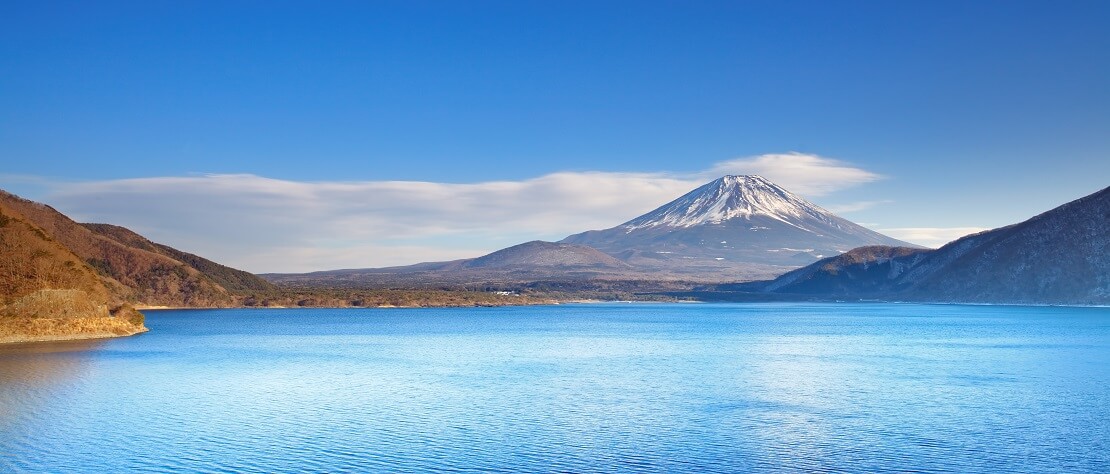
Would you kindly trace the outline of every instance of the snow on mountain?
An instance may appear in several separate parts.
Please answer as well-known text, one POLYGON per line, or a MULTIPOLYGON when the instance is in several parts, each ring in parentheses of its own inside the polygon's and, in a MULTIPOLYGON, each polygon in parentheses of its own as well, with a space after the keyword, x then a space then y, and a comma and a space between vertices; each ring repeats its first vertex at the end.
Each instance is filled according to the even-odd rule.
POLYGON ((811 230, 804 227, 804 220, 811 219, 836 226, 837 222, 834 215, 758 175, 739 176, 728 175, 706 184, 659 208, 622 225, 628 231, 656 226, 687 227, 703 224, 718 224, 734 218, 750 219, 756 215, 768 217, 803 230, 811 230))
POLYGON ((650 212, 610 229, 584 232, 567 237, 562 242, 591 246, 636 266, 688 273, 718 272, 741 269, 746 272, 757 271, 777 273, 862 246, 870 245, 913 246, 870 230, 839 217, 759 176, 735 176, 729 175, 712 181, 650 212))

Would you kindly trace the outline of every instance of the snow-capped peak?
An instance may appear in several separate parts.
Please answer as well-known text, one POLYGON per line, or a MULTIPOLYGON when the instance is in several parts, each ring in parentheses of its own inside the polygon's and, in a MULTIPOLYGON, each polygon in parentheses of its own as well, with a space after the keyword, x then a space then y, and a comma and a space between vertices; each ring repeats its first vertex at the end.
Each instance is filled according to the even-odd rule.
POLYGON ((726 175, 702 186, 659 208, 622 225, 628 231, 644 228, 661 226, 674 227, 690 227, 703 224, 717 224, 736 218, 749 220, 754 216, 765 216, 805 230, 804 221, 815 219, 831 224, 835 217, 827 211, 786 190, 758 175, 726 175))

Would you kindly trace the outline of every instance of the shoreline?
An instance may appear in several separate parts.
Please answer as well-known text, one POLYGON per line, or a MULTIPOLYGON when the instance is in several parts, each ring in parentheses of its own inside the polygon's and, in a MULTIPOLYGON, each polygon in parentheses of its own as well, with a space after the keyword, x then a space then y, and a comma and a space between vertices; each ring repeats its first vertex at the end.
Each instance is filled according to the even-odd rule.
POLYGON ((134 306, 138 310, 203 310, 226 309, 421 309, 512 307, 560 305, 571 304, 745 304, 778 303, 850 304, 912 304, 921 305, 984 306, 1046 307, 1099 308, 1110 308, 1110 305, 1100 304, 1020 303, 939 302, 935 301, 877 300, 792 300, 788 299, 778 300, 744 301, 712 300, 672 300, 668 301, 652 300, 613 300, 591 299, 570 299, 538 302, 528 302, 496 304, 435 305, 395 305, 349 306, 322 305, 290 306, 279 305, 269 306, 250 306, 244 305, 222 306, 164 306, 154 305, 134 306))
POLYGON ((143 327, 141 330, 126 334, 98 333, 81 333, 69 335, 56 335, 36 336, 12 337, 0 339, 0 345, 8 345, 29 344, 49 342, 84 341, 103 339, 111 339, 129 337, 149 332, 149 328, 143 327))
MULTIPOLYGON (((176 306, 154 305, 150 305, 136 304, 132 306, 138 311, 151 310, 177 309, 193 309, 197 307, 176 306)), ((215 309, 214 307, 211 309, 215 309)))

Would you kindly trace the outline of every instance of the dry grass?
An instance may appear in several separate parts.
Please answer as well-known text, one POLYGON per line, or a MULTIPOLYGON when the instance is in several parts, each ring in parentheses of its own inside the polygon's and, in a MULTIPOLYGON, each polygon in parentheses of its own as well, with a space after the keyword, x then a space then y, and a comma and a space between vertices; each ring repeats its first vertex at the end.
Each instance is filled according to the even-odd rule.
POLYGON ((104 338, 127 336, 147 331, 145 326, 137 326, 122 318, 112 317, 69 317, 65 318, 20 318, 6 319, 0 323, 0 343, 9 343, 66 340, 104 338))
POLYGON ((73 289, 43 289, 23 296, 12 303, 0 309, 0 317, 59 319, 78 317, 109 317, 109 311, 107 305, 98 303, 85 291, 73 289))
POLYGON ((141 314, 126 304, 111 313, 107 306, 96 302, 86 292, 79 290, 61 290, 47 289, 31 293, 0 309, 0 343, 100 338, 126 336, 147 331, 141 314))
POLYGON ((44 288, 71 288, 88 292, 93 299, 106 302, 108 293, 95 271, 74 254, 48 235, 40 228, 24 219, 0 201, 0 305, 9 304, 24 296, 44 288))

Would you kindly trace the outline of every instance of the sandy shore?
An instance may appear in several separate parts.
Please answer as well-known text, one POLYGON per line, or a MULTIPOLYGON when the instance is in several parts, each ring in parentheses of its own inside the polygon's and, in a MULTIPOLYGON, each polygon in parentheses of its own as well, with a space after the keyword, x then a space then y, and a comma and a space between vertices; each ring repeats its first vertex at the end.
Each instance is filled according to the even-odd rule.
POLYGON ((53 335, 27 336, 17 335, 0 337, 0 344, 17 344, 43 342, 51 342, 81 340, 106 339, 112 338, 127 337, 147 332, 150 330, 145 327, 141 330, 125 334, 119 334, 104 332, 71 334, 67 335, 53 335))

